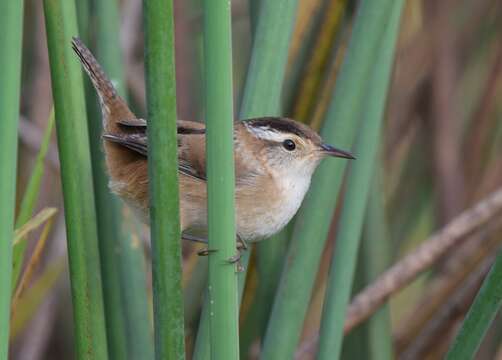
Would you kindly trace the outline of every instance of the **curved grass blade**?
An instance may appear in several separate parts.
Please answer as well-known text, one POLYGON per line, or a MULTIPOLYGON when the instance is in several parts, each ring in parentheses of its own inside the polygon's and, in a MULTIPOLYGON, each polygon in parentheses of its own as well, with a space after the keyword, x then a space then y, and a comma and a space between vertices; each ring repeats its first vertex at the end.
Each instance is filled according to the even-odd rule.
MULTIPOLYGON (((16 304, 25 289, 32 278, 34 270, 40 261, 41 256, 47 242, 48 237, 53 224, 53 216, 47 219, 41 234, 37 242, 34 250, 23 274, 20 281, 19 285, 16 290, 12 299, 12 307, 11 305, 12 312, 15 312, 16 304)), ((54 211, 53 215, 56 213, 54 211)))
MULTIPOLYGON (((22 199, 19 212, 16 221, 16 229, 25 224, 30 218, 33 212, 38 196, 40 190, 40 186, 44 172, 44 162, 49 146, 55 119, 54 114, 54 109, 52 109, 49 118, 43 137, 42 141, 29 181, 22 199)), ((20 244, 15 244, 13 250, 13 263, 12 286, 13 292, 17 285, 20 272, 24 259, 24 255, 26 248, 25 243, 21 242, 20 244)))
POLYGON ((445 359, 450 360, 454 360, 473 359, 485 335, 502 304, 502 252, 499 252, 494 263, 465 318, 461 328, 450 348, 445 359))
POLYGON ((11 332, 10 336, 11 340, 16 338, 26 327, 29 321, 31 320, 46 297, 48 293, 53 287, 65 269, 66 260, 63 256, 47 266, 36 280, 33 285, 28 288, 20 298, 12 313, 11 322, 11 332))
POLYGON ((22 226, 15 230, 12 245, 15 246, 19 245, 21 243, 26 241, 26 236, 54 216, 57 212, 57 208, 46 208, 42 210, 31 219, 22 226))

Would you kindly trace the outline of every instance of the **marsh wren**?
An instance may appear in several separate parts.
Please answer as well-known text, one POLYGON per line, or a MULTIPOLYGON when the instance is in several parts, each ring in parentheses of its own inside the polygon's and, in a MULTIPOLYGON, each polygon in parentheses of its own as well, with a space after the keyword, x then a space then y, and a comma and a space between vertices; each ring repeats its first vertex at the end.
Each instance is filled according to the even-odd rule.
MULTIPOLYGON (((238 237, 244 241, 255 241, 266 238, 280 231, 291 219, 297 211, 309 187, 313 172, 324 157, 329 156, 353 159, 352 154, 324 143, 317 133, 305 125, 290 119, 278 117, 264 117, 234 122, 235 194, 236 228, 238 237)), ((107 168, 110 178, 109 187, 139 214, 146 223, 149 215, 148 192, 148 174, 147 167, 148 155, 147 122, 135 116, 120 96, 88 48, 79 39, 74 38, 72 44, 99 97, 103 119, 103 144, 107 168)), ((178 120, 177 128, 180 204, 180 219, 182 232, 195 228, 205 228, 207 224, 207 203, 205 149, 205 126, 197 122, 178 120)))

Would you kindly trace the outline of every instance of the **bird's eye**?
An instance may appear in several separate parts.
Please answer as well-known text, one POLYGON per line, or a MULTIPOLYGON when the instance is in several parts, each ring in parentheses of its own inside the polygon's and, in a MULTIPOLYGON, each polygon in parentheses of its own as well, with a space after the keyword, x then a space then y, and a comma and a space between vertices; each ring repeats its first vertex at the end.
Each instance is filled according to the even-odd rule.
POLYGON ((293 151, 296 147, 296 146, 295 142, 289 139, 287 139, 283 141, 283 146, 286 150, 291 151, 293 151))

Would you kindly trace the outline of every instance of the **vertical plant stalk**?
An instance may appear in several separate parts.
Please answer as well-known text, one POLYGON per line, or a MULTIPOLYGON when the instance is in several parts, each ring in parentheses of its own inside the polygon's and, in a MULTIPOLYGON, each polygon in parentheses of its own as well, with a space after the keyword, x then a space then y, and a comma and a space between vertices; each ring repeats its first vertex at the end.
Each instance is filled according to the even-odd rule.
POLYGON ((244 119, 262 116, 279 115, 281 108, 281 93, 286 70, 288 50, 295 20, 298 0, 278 0, 274 1, 260 1, 258 22, 253 40, 252 55, 248 70, 243 98, 240 110, 240 118, 244 119), (263 88, 267 89, 265 94, 263 88))
MULTIPOLYGON (((101 116, 94 90, 89 82, 87 87, 90 140, 97 214, 104 301, 107 331, 108 347, 110 358, 117 359, 153 359, 153 341, 148 310, 148 303, 146 287, 146 275, 142 248, 139 241, 133 237, 131 223, 135 221, 131 215, 127 220, 123 216, 123 203, 115 196, 110 193, 102 148, 102 125, 101 116)), ((97 57, 117 89, 120 96, 125 99, 124 72, 119 42, 119 12, 117 0, 100 0, 95 3, 97 57)))
POLYGON ((233 142, 233 105, 232 72, 231 13, 231 8, 229 0, 204 0, 204 55, 205 79, 206 135, 208 211, 208 248, 217 250, 209 255, 209 286, 208 286, 211 352, 211 359, 231 360, 239 358, 238 315, 239 306, 236 269, 234 265, 227 260, 236 254, 235 226, 235 184, 233 142))
MULTIPOLYGON (((378 275, 384 271, 389 264, 390 257, 392 253, 391 245, 387 230, 383 190, 380 185, 381 161, 377 160, 370 190, 368 196, 367 205, 365 213, 364 226, 353 284, 351 291, 351 297, 363 289, 366 285, 372 283, 378 275)), ((366 358, 386 360, 393 358, 392 339, 389 308, 387 303, 366 322, 347 335, 343 340, 342 354, 341 358, 366 358), (359 354, 364 350, 364 356, 351 354, 359 354)))
MULTIPOLYGON (((259 1, 257 8, 259 15, 254 33, 252 55, 248 70, 241 108, 239 114, 241 119, 263 116, 281 115, 281 96, 286 70, 290 41, 295 22, 298 0, 278 0, 276 1, 259 1), (266 92, 262 91, 267 88, 266 92)), ((284 231, 272 239, 257 245, 259 255, 262 259, 260 263, 262 273, 267 273, 274 279, 273 273, 278 261, 281 261, 287 237, 284 231)), ((239 276, 240 288, 244 287, 245 274, 239 276)))
POLYGON ((323 2, 320 11, 316 14, 318 27, 317 31, 311 31, 310 38, 310 45, 304 46, 303 52, 310 50, 310 54, 301 54, 297 57, 302 66, 303 65, 302 73, 297 75, 298 79, 294 91, 296 91, 291 102, 292 112, 296 118, 302 121, 307 121, 319 99, 319 92, 322 91, 322 82, 329 70, 329 65, 333 51, 333 45, 338 37, 339 39, 347 5, 347 0, 328 0, 323 2))
POLYGON ((485 335, 502 304, 502 254, 500 251, 493 265, 475 299, 461 327, 459 332, 451 346, 446 357, 447 360, 458 359, 473 359, 485 335))
POLYGON ((14 222, 16 187, 17 148, 17 129, 19 113, 21 67, 21 59, 23 19, 23 0, 0 1, 0 46, 3 50, 0 59, 0 115, 2 121, 2 129, 0 133, 0 197, 1 201, 0 212, 0 359, 7 359, 8 355, 10 312, 12 264, 12 243, 14 231, 14 222))
POLYGON ((80 65, 70 49, 71 37, 78 35, 75 4, 72 0, 44 0, 44 7, 56 120, 58 143, 64 199, 73 305, 77 358, 82 359, 107 359, 107 347, 104 318, 95 208, 93 192, 92 175, 82 78, 80 65))
POLYGON ((181 251, 179 213, 178 163, 177 154, 176 97, 175 79, 173 5, 172 0, 145 0, 144 5, 146 88, 147 93, 149 154, 148 161, 152 254, 153 295, 155 342, 155 355, 157 359, 184 359, 184 326, 181 272, 181 251))
MULTIPOLYGON (((297 5, 298 0, 275 0, 273 1, 259 1, 259 14, 256 27, 250 64, 248 70, 242 103, 239 114, 240 119, 269 115, 280 115, 281 95, 287 61, 289 44, 294 24, 297 5)), ((207 304, 207 300, 201 316, 194 355, 197 360, 209 359, 209 330, 207 304)), ((277 243, 281 239, 270 239, 269 243, 270 257, 277 259, 277 254, 282 245, 277 243)), ((241 299, 245 283, 246 271, 238 274, 239 292, 239 302, 241 299)), ((250 252, 244 253, 240 263, 247 269, 250 252)))
MULTIPOLYGON (((282 93, 286 70, 291 38, 295 24, 298 0, 288 1, 280 0, 278 1, 261 1, 255 4, 255 10, 254 31, 252 54, 247 76, 240 112, 240 118, 243 119, 260 116, 282 116, 282 93), (259 91, 266 88, 267 92, 259 91)), ((283 229, 280 233, 265 241, 261 242, 256 245, 260 286, 255 297, 254 309, 258 309, 253 320, 257 323, 256 330, 263 334, 268 320, 284 259, 283 255, 287 248, 288 234, 287 229, 283 229)), ((251 338, 258 334, 247 332, 242 345, 244 346, 242 354, 245 355, 249 347, 251 338)), ((241 278, 243 288, 245 278, 241 278)))
MULTIPOLYGON (((262 359, 285 359, 293 357, 302 329, 320 259, 335 207, 345 167, 347 161, 328 159, 321 164, 313 177, 311 187, 296 218, 288 251, 264 341, 262 359), (330 196, 326 196, 326 189, 330 189, 330 196)), ((366 1, 361 3, 357 16, 348 50, 337 80, 334 96, 330 104, 321 132, 325 141, 347 149, 351 147, 357 129, 359 110, 364 104, 364 92, 368 75, 373 62, 372 56, 377 48, 379 37, 383 32, 387 11, 393 0, 383 0, 378 2, 366 1)))
POLYGON ((343 208, 337 233, 335 251, 331 266, 321 322, 320 345, 318 356, 320 360, 338 359, 341 351, 345 315, 350 295, 357 257, 357 253, 370 186, 380 138, 381 127, 390 77, 394 56, 395 45, 399 29, 403 0, 394 0, 388 16, 385 20, 385 30, 381 35, 378 48, 374 55, 375 63, 366 94, 367 101, 362 112, 362 118, 361 129, 357 139, 356 150, 358 158, 352 165, 347 180, 348 185, 343 208))

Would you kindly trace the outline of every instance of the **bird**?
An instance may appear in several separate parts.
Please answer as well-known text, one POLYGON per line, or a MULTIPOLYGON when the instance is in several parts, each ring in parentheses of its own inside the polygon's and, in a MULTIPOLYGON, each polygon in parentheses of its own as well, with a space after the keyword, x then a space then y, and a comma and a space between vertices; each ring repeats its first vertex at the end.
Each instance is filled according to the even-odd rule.
MULTIPOLYGON (((247 242, 255 242, 270 237, 285 227, 298 210, 310 185, 312 176, 319 163, 326 157, 355 158, 351 153, 324 143, 321 137, 307 125, 288 118, 268 116, 234 121, 235 197, 236 235, 241 248, 247 248, 247 242)), ((148 152, 147 121, 136 116, 130 109, 124 99, 119 96, 116 89, 94 56, 79 38, 73 37, 72 47, 94 87, 98 96, 102 113, 103 133, 103 148, 108 175, 110 190, 124 200, 145 223, 149 222, 148 168, 148 152)), ((177 138, 180 210, 180 226, 183 235, 191 229, 203 229, 207 227, 207 194, 205 150, 205 125, 199 122, 183 120, 177 120, 177 138)), ((186 235, 185 239, 198 241, 197 237, 186 235)))

